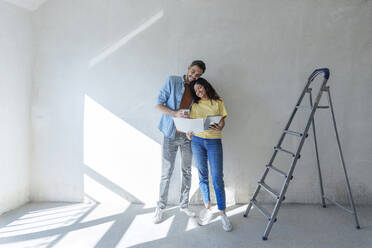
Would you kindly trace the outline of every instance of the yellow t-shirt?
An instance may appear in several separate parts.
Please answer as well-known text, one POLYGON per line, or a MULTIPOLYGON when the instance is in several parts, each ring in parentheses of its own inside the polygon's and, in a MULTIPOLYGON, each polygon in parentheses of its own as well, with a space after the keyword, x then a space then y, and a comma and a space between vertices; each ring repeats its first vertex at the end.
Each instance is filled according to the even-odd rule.
MULTIPOLYGON (((200 101, 196 104, 195 102, 192 106, 190 113, 190 118, 196 119, 197 118, 201 118, 205 121, 206 117, 209 116, 219 115, 224 116, 222 117, 227 116, 226 108, 225 108, 223 100, 198 100, 200 101)), ((199 133, 195 133, 194 135, 202 138, 211 139, 220 139, 221 137, 221 131, 207 130, 199 133)))

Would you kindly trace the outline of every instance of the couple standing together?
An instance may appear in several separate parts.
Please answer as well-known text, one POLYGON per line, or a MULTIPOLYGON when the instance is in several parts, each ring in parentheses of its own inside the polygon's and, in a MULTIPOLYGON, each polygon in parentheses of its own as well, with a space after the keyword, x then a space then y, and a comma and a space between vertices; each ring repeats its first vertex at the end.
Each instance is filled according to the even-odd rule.
POLYGON ((221 132, 225 124, 224 120, 227 116, 226 110, 222 99, 208 81, 201 77, 206 69, 205 63, 199 59, 191 63, 188 67, 186 76, 169 76, 159 93, 156 108, 162 112, 162 117, 158 127, 164 135, 164 139, 162 149, 162 168, 159 199, 153 220, 156 224, 161 222, 163 218, 163 213, 166 207, 168 196, 169 185, 175 164, 175 160, 178 149, 180 147, 181 158, 182 183, 180 201, 180 211, 191 217, 196 217, 195 213, 189 209, 189 193, 191 185, 191 170, 192 156, 194 156, 199 175, 199 184, 205 207, 198 215, 198 224, 205 225, 209 223, 213 216, 210 199, 208 160, 209 162, 213 185, 217 201, 217 205, 221 218, 222 226, 225 231, 232 231, 232 226, 225 212, 226 205, 225 192, 223 177, 223 153, 221 139, 221 132), (187 118, 204 118, 216 115, 223 116, 217 126, 211 126, 210 129, 199 133, 183 133, 176 130, 172 117, 187 118), (186 109, 191 111, 184 111, 186 109))

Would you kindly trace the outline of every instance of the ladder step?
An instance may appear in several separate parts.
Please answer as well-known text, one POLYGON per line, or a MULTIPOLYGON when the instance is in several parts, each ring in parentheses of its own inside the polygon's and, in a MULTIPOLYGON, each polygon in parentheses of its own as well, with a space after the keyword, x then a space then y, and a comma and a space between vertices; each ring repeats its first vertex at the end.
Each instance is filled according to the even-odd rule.
POLYGON ((255 200, 251 200, 252 205, 258 209, 262 214, 270 220, 271 220, 271 214, 264 208, 258 204, 255 200))
POLYGON ((284 133, 293 135, 301 137, 302 135, 303 137, 303 133, 301 133, 293 131, 288 130, 284 130, 284 133))
POLYGON ((279 193, 278 193, 269 186, 263 182, 258 182, 258 184, 264 188, 264 189, 270 193, 275 197, 278 199, 279 199, 279 193))
POLYGON ((278 147, 274 147, 275 150, 279 151, 284 152, 291 155, 293 157, 295 157, 295 154, 289 151, 278 147))
MULTIPOLYGON (((305 109, 312 110, 313 107, 311 106, 304 106, 300 105, 295 107, 298 109, 305 109)), ((328 106, 319 106, 316 108, 321 109, 326 109, 330 107, 328 106)))
POLYGON ((287 174, 279 169, 271 165, 267 165, 266 167, 267 167, 274 170, 276 172, 281 175, 285 177, 287 177, 287 174))
POLYGON ((312 106, 304 106, 300 105, 295 107, 298 109, 303 109, 312 110, 312 106))
POLYGON ((329 86, 326 86, 321 89, 323 91, 329 91, 329 86))

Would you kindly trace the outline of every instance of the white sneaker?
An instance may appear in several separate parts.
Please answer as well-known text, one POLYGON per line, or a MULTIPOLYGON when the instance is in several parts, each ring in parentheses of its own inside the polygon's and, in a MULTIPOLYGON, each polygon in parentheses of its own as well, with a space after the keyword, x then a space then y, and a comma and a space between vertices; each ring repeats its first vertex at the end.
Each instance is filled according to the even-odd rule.
POLYGON ((197 221, 200 226, 201 224, 201 226, 209 224, 209 223, 211 220, 213 216, 213 213, 211 209, 202 209, 204 210, 200 211, 198 221, 197 221))
POLYGON ((163 215, 164 210, 159 208, 158 206, 155 211, 155 214, 153 218, 153 223, 156 224, 160 223, 162 221, 163 215))
POLYGON ((230 232, 232 229, 232 225, 226 214, 221 214, 221 220, 223 229, 227 232, 230 232))
POLYGON ((191 217, 195 217, 196 216, 195 212, 191 211, 188 207, 184 208, 180 208, 180 211, 184 213, 188 216, 191 217))

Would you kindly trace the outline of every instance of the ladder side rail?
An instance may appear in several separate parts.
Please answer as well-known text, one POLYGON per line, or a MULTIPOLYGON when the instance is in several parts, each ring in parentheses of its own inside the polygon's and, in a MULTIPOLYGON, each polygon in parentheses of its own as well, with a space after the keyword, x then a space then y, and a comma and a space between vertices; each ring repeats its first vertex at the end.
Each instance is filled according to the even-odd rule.
POLYGON ((261 187, 262 186, 258 184, 256 188, 255 192, 251 200, 250 200, 245 212, 243 216, 246 217, 248 216, 250 210, 253 205, 252 202, 255 201, 256 198, 260 190, 261 187))
POLYGON ((307 124, 305 129, 304 134, 301 139, 300 144, 293 159, 289 172, 288 171, 288 176, 285 181, 280 192, 279 201, 278 199, 276 203, 272 214, 271 219, 267 225, 263 236, 263 240, 266 240, 271 230, 273 223, 273 219, 276 219, 277 215, 278 212, 281 205, 283 195, 285 194, 289 185, 290 179, 292 176, 299 156, 298 156, 301 150, 303 145, 306 138, 307 131, 309 128, 312 121, 312 118, 316 110, 316 108, 317 104, 315 104, 313 108, 307 124))
MULTIPOLYGON (((312 119, 312 127, 314 143, 316 155, 317 164, 317 168, 319 177, 319 181, 321 194, 322 205, 325 209, 326 206, 325 204, 324 191, 323 182, 321 170, 320 166, 320 162, 318 148, 316 133, 315 118, 315 114, 314 117, 312 119)), ((310 106, 313 107, 312 94, 312 92, 310 92, 309 97, 310 102, 310 106)))
MULTIPOLYGON (((289 127, 297 111, 297 110, 296 106, 300 105, 304 97, 311 82, 309 79, 308 81, 302 92, 295 105, 288 121, 284 129, 284 130, 288 130, 289 127)), ((256 200, 257 196, 261 187, 262 186, 258 185, 253 196, 248 205, 244 214, 244 217, 247 217, 252 206, 251 200, 256 200)), ((260 182, 264 182, 267 175, 270 169, 267 166, 260 180, 260 182)), ((282 132, 282 134, 279 139, 277 143, 276 147, 280 147, 281 144, 284 139, 286 133, 282 132)), ((268 164, 268 165, 272 165, 273 162, 278 152, 277 150, 274 150, 274 152, 268 164)))
POLYGON ((291 178, 296 164, 298 158, 301 150, 305 141, 307 134, 311 124, 312 124, 313 119, 318 106, 323 92, 323 90, 328 80, 327 78, 324 78, 322 85, 319 91, 314 104, 305 128, 303 132, 303 136, 300 141, 299 144, 299 145, 295 154, 295 157, 288 174, 288 178, 291 178))
MULTIPOLYGON (((323 92, 322 90, 325 86, 328 80, 329 79, 325 77, 321 86, 315 102, 310 115, 303 133, 303 135, 300 141, 300 143, 293 159, 293 161, 287 177, 283 186, 280 193, 279 199, 276 203, 271 218, 270 222, 268 223, 263 236, 263 240, 266 240, 270 232, 275 219, 279 210, 282 200, 283 195, 285 194, 287 189, 294 170, 301 150, 307 135, 307 133, 309 129, 312 122, 313 117, 318 106, 323 92)), ((313 81, 309 81, 307 86, 313 81)))
MULTIPOLYGON (((325 68, 321 69, 315 70, 309 78, 301 94, 296 103, 290 116, 289 120, 286 125, 284 129, 286 131, 288 131, 288 127, 289 128, 296 113, 298 109, 297 108, 301 103, 305 95, 308 91, 310 85, 317 75, 321 73, 322 72, 324 72, 325 76, 324 74, 325 79, 322 87, 324 86, 327 81, 329 77, 329 70, 325 68)), ((276 147, 280 147, 281 144, 286 134, 286 133, 283 132, 278 141, 276 147)), ((277 152, 276 150, 270 160, 269 165, 271 165, 276 156, 277 152)))
MULTIPOLYGON (((279 195, 279 199, 277 199, 276 203, 269 222, 267 225, 262 238, 264 240, 266 240, 271 230, 274 223, 274 220, 276 220, 278 212, 280 208, 281 204, 283 200, 283 195, 285 194, 290 181, 291 181, 291 175, 288 174, 288 177, 286 178, 279 195)), ((292 161, 291 168, 294 167, 297 162, 298 157, 294 157, 292 161)), ((305 139, 305 136, 304 136, 300 139, 305 139)))
MULTIPOLYGON (((300 141, 299 145, 295 154, 295 158, 297 158, 299 155, 302 148, 307 135, 311 124, 312 124, 314 116, 318 106, 323 93, 323 89, 324 89, 326 84, 328 80, 327 78, 324 78, 323 82, 317 96, 311 112, 309 117, 305 128, 303 132, 303 136, 300 141)), ((288 172, 288 177, 291 177, 294 169, 294 165, 292 168, 291 166, 289 173, 288 172)))
POLYGON ((338 133, 337 128, 333 106, 330 93, 329 87, 328 86, 325 90, 328 94, 328 100, 331 112, 333 124, 339 152, 339 155, 341 160, 347 186, 348 195, 350 203, 354 213, 354 216, 356 224, 356 228, 359 229, 360 227, 356 210, 354 202, 351 191, 350 185, 343 155, 340 142, 338 133))
MULTIPOLYGON (((311 81, 308 81, 302 92, 295 105, 288 121, 284 128, 284 130, 288 130, 296 113, 298 109, 295 107, 300 105, 307 91, 309 86, 311 83, 311 81)), ((282 132, 282 134, 279 139, 277 143, 276 147, 280 147, 283 141, 286 134, 285 132, 282 132)), ((276 150, 275 150, 268 164, 268 165, 272 165, 273 162, 276 156, 278 151, 276 150)))

